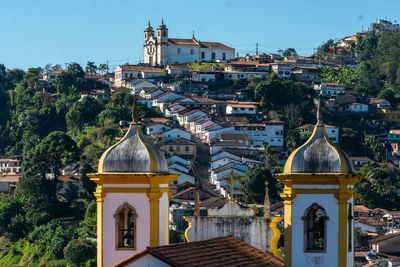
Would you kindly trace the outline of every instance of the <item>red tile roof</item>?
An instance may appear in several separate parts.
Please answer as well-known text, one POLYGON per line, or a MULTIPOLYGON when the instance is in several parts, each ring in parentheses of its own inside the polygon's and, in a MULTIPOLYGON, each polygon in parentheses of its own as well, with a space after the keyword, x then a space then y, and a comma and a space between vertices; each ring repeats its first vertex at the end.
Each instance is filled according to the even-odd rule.
POLYGON ((195 39, 185 39, 173 38, 169 38, 168 41, 169 44, 178 45, 201 46, 199 47, 213 49, 233 50, 235 49, 221 43, 217 42, 199 42, 195 39))
POLYGON ((168 145, 194 145, 196 144, 192 142, 183 138, 179 138, 175 139, 165 144, 168 145))
POLYGON ((125 266, 134 261, 144 256, 149 254, 172 266, 198 267, 202 266, 213 267, 228 266, 232 267, 241 266, 251 267, 256 266, 285 266, 281 260, 269 253, 258 249, 242 241, 231 236, 222 237, 205 240, 186 243, 182 243, 167 245, 156 247, 149 247, 111 266, 120 267, 125 266))
POLYGON ((221 134, 220 136, 220 140, 249 140, 249 135, 247 134, 221 134))

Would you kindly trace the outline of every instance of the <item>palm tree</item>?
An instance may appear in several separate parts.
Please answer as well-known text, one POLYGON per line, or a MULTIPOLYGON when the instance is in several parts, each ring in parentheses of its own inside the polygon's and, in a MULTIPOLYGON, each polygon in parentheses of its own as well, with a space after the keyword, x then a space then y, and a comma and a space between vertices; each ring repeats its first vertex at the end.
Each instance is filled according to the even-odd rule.
POLYGON ((266 168, 271 169, 272 166, 276 164, 278 160, 278 156, 277 155, 278 151, 271 146, 270 144, 264 144, 263 146, 263 150, 259 151, 258 153, 259 157, 264 159, 265 165, 266 168))
POLYGON ((88 61, 87 64, 86 69, 85 69, 87 73, 92 74, 96 74, 97 66, 96 67, 95 62, 88 61))

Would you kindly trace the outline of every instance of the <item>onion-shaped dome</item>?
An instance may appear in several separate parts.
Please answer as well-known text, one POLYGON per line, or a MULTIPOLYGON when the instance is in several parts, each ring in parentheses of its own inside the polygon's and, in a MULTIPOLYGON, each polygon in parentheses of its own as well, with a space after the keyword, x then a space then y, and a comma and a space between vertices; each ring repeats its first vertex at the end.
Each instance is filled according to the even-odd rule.
POLYGON ((146 32, 153 32, 154 31, 151 25, 150 26, 150 21, 149 19, 148 25, 145 29, 146 32))
POLYGON ((308 173, 339 173, 348 174, 353 173, 353 169, 351 161, 343 150, 333 144, 327 135, 324 126, 320 120, 314 129, 314 130, 310 138, 301 146, 291 153, 285 165, 283 174, 308 173))
POLYGON ((167 29, 166 25, 164 23, 163 18, 162 21, 158 28, 158 29, 162 30, 167 29))
MULTIPOLYGON (((150 143, 148 143, 141 130, 141 126, 137 121, 137 116, 135 115, 133 121, 124 137, 117 143, 106 150, 100 159, 98 170, 99 173, 163 173, 168 172, 168 165, 163 153, 150 143)), ((136 107, 136 102, 134 108, 134 114, 137 114, 136 107)))

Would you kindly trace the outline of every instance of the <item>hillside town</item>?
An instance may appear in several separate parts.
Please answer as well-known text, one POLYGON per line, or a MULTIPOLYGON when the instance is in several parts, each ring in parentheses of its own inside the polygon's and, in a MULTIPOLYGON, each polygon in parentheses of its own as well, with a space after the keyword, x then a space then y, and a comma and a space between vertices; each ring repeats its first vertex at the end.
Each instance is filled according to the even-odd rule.
MULTIPOLYGON (((295 159, 321 130, 320 138, 339 155, 341 165, 346 158, 348 170, 333 171, 333 162, 328 173, 369 178, 376 169, 379 175, 395 175, 400 166, 400 113, 398 96, 387 92, 374 95, 357 89, 354 82, 341 79, 347 73, 357 72, 362 66, 362 50, 355 49, 371 32, 359 32, 327 44, 311 56, 301 56, 290 50, 277 53, 260 53, 238 57, 234 48, 219 42, 200 41, 194 34, 190 39, 169 38, 169 28, 163 20, 155 31, 149 21, 144 30, 143 63, 119 65, 114 70, 100 69, 90 61, 80 79, 89 85, 79 92, 75 106, 95 105, 93 101, 106 108, 105 118, 119 120, 107 129, 107 119, 102 120, 102 129, 96 132, 95 124, 86 123, 87 128, 72 127, 73 120, 66 122, 86 158, 76 159, 43 172, 46 179, 58 179, 57 195, 65 198, 72 190, 81 191, 88 176, 99 187, 108 167, 118 163, 125 167, 122 154, 107 156, 109 152, 127 142, 129 149, 149 154, 149 159, 134 161, 138 169, 147 160, 151 162, 159 154, 148 151, 160 151, 165 158, 169 175, 176 177, 165 186, 172 192, 167 213, 156 215, 169 224, 168 236, 178 242, 190 240, 193 244, 191 248, 155 243, 141 247, 143 255, 125 258, 130 254, 123 253, 107 258, 104 251, 104 266, 136 266, 142 257, 154 257, 169 264, 156 266, 182 266, 187 257, 175 265, 170 262, 181 260, 170 256, 182 249, 190 254, 206 251, 207 240, 216 246, 232 245, 246 262, 254 261, 259 249, 265 262, 258 266, 292 266, 270 244, 273 239, 272 217, 286 218, 289 186, 294 191, 280 175, 304 174, 323 175, 323 171, 295 171, 295 159), (257 185, 251 184, 252 176, 256 177, 256 171, 266 171, 270 177, 257 185), (239 248, 251 245, 249 252, 255 247, 253 256, 242 254, 239 248), (108 136, 113 138, 90 148, 89 142, 99 142, 108 136), (245 218, 250 226, 238 225, 238 218, 245 218), (147 148, 132 145, 133 136, 147 148), (255 234, 257 224, 267 230, 255 234), (84 170, 82 160, 90 167, 90 171, 84 170), (121 115, 117 109, 118 104, 125 113, 121 115), (274 87, 286 92, 275 93, 274 87), (270 265, 261 265, 266 262, 275 262, 270 265)), ((400 266, 400 210, 391 202, 379 203, 368 200, 368 187, 357 193, 349 181, 352 191, 349 213, 344 216, 345 225, 348 220, 348 250, 345 257, 354 257, 354 264, 337 266, 400 266), (356 202, 355 195, 361 194, 360 202, 356 202)), ((10 196, 17 192, 18 182, 29 173, 27 166, 35 162, 25 160, 30 154, 23 150, 0 150, 4 155, 0 156, 0 192, 10 196)), ((58 66, 41 72, 34 84, 35 95, 44 103, 60 103, 60 91, 54 89, 71 75, 71 69, 58 66)), ((400 25, 384 20, 379 20, 371 26, 376 33, 400 30, 400 25)), ((29 113, 27 119, 19 118, 22 129, 29 129, 29 113)), ((122 248, 131 241, 123 237, 127 227, 125 222, 121 236, 122 248)), ((400 184, 390 185, 395 195, 400 195, 400 184)), ((11 101, 22 101, 18 91, 12 95, 11 101)), ((286 225, 281 221, 274 224, 282 232, 286 225)), ((154 173, 149 169, 135 170, 139 173, 154 173)), ((340 219, 326 213, 322 218, 340 219)), ((320 190, 333 190, 326 183, 320 190)), ((30 149, 39 142, 30 139, 30 149)), ((159 166, 156 176, 166 170, 159 166)), ((79 116, 84 117, 86 109, 82 108, 79 116)), ((67 110, 68 118, 77 116, 67 110)), ((114 216, 125 216, 122 211, 114 216)), ((121 169, 120 173, 133 171, 121 169)), ((297 185, 304 190, 314 190, 297 185)), ((317 212, 326 211, 320 207, 317 212)))

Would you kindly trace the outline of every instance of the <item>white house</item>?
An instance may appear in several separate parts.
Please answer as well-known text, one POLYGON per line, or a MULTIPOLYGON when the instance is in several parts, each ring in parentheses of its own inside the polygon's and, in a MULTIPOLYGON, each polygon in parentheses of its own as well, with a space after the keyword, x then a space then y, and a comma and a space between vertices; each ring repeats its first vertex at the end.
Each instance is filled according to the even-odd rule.
POLYGON ((166 68, 167 73, 170 75, 174 75, 185 74, 189 73, 189 69, 187 65, 173 64, 168 64, 166 68))
POLYGON ((225 80, 242 79, 248 79, 252 77, 265 78, 269 76, 269 72, 254 72, 236 71, 224 71, 223 74, 223 76, 225 80))
POLYGON ((192 72, 192 80, 198 82, 206 82, 215 81, 217 78, 217 72, 219 75, 219 72, 215 71, 203 71, 197 70, 192 72))
POLYGON ((331 83, 322 83, 318 85, 313 86, 315 90, 320 90, 322 95, 324 96, 327 95, 335 95, 344 94, 345 92, 345 87, 343 84, 331 83))
POLYGON ((236 160, 229 157, 223 157, 225 158, 220 158, 214 161, 211 161, 211 169, 213 170, 232 162, 234 163, 241 164, 241 160, 236 160))
POLYGON ((366 104, 354 102, 348 105, 346 109, 351 112, 358 113, 363 113, 368 112, 368 105, 366 104))
POLYGON ((147 99, 152 99, 156 97, 166 93, 166 92, 159 88, 155 87, 143 87, 138 90, 139 92, 139 96, 140 96, 147 99))
POLYGON ((149 124, 145 125, 145 130, 147 135, 156 134, 162 133, 171 129, 172 128, 164 124, 158 123, 151 123, 153 124, 149 124))
POLYGON ((191 133, 178 129, 175 128, 161 133, 162 135, 166 136, 166 142, 168 142, 177 138, 183 138, 190 141, 191 139, 191 133))
POLYGON ((157 88, 157 85, 147 80, 143 79, 136 79, 129 83, 128 84, 128 88, 130 88, 134 90, 134 91, 138 91, 143 88, 157 88))
POLYGON ((180 125, 185 126, 188 124, 189 120, 193 119, 200 116, 204 116, 208 115, 204 112, 200 110, 191 110, 179 116, 178 115, 178 120, 180 125))
POLYGON ((234 115, 238 114, 243 115, 255 115, 257 112, 257 102, 247 102, 249 103, 243 102, 237 102, 233 103, 228 103, 226 107, 226 114, 229 115, 234 115))
POLYGON ((210 146, 210 153, 211 155, 215 154, 219 152, 224 148, 243 149, 248 149, 248 146, 244 144, 234 141, 223 141, 214 144, 210 146))
POLYGON ((163 69, 154 67, 150 67, 142 65, 121 65, 116 67, 114 77, 114 86, 119 87, 126 83, 127 80, 130 80, 146 78, 165 77, 166 73, 163 69))
POLYGON ((190 165, 190 161, 188 160, 183 159, 183 158, 176 155, 174 155, 168 158, 167 159, 167 163, 178 163, 184 166, 185 166, 189 167, 190 165))
POLYGON ((177 170, 181 172, 183 172, 187 174, 189 173, 189 168, 186 167, 180 164, 175 162, 176 163, 172 163, 168 164, 169 168, 169 169, 173 169, 177 170))
POLYGON ((195 177, 192 176, 188 174, 175 169, 169 169, 169 173, 174 174, 178 174, 180 175, 177 181, 174 181, 174 184, 181 184, 185 182, 188 182, 192 184, 195 184, 195 177))
POLYGON ((234 125, 234 131, 229 133, 236 134, 247 134, 249 137, 249 141, 250 145, 256 146, 260 146, 260 141, 263 143, 267 143, 275 147, 283 147, 283 129, 284 127, 281 121, 272 120, 262 123, 238 123, 234 125))
POLYGON ((43 79, 49 81, 54 80, 52 81, 56 80, 56 79, 61 73, 67 71, 65 70, 53 70, 55 71, 48 72, 43 75, 43 79))
POLYGON ((229 158, 238 161, 238 162, 241 161, 241 157, 238 156, 233 154, 226 151, 220 151, 212 155, 211 160, 211 161, 215 161, 220 159, 223 158, 229 158))
POLYGON ((273 63, 275 64, 271 64, 271 67, 272 71, 278 74, 279 78, 290 78, 292 74, 291 68, 290 64, 284 63, 273 63))
MULTIPOLYGON (((326 124, 324 124, 325 130, 328 136, 334 143, 339 144, 339 127, 334 126, 326 124)), ((311 134, 314 128, 314 125, 312 124, 307 124, 300 126, 298 129, 303 132, 307 132, 311 134)))
POLYGON ((204 42, 197 40, 194 36, 190 39, 168 38, 168 29, 164 23, 162 22, 157 29, 156 35, 149 23, 144 32, 144 63, 156 66, 164 65, 174 63, 196 62, 203 61, 215 62, 226 61, 234 58, 235 54, 235 49, 217 42, 204 42))

